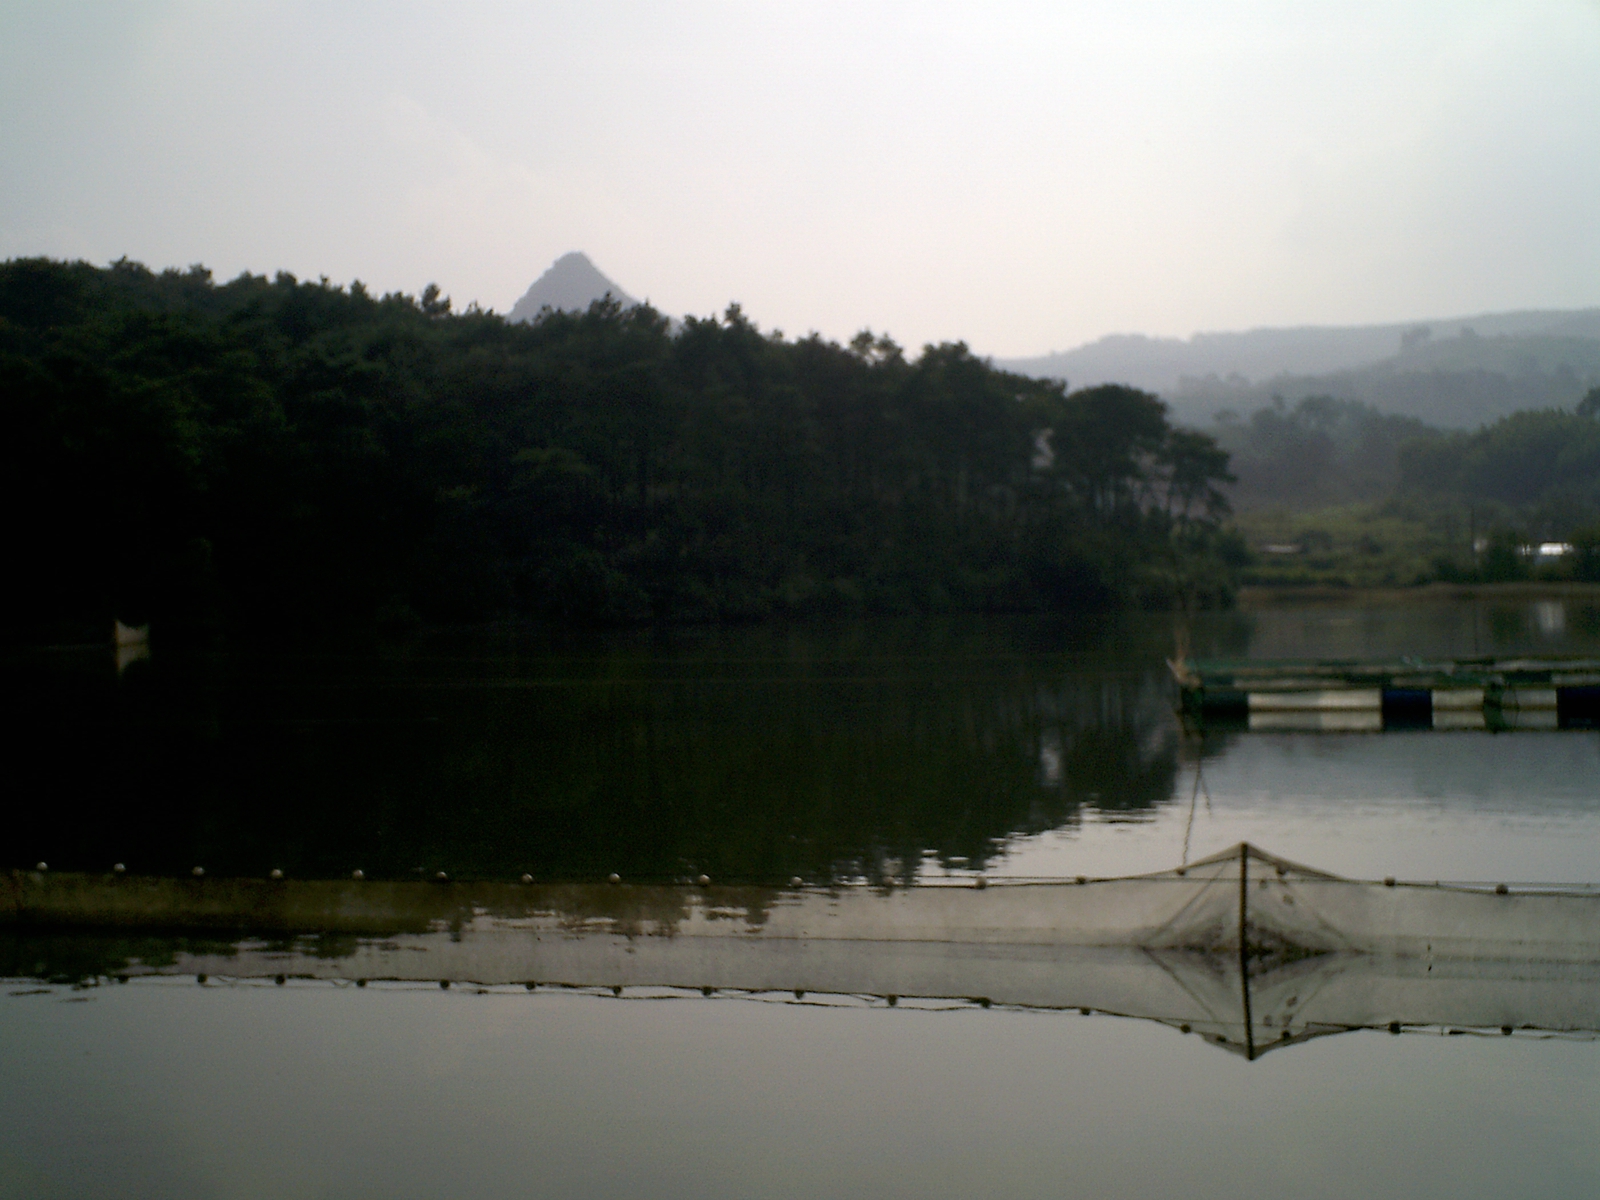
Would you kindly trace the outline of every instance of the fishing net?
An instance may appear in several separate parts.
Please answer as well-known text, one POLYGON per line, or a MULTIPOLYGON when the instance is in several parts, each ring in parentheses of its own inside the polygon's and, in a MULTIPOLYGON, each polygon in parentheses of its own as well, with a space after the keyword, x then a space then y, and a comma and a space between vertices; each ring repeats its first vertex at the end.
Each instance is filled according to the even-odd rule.
MULTIPOLYGON (((1000 1005, 1099 1011, 1154 1019, 1245 1055, 1354 1027, 1434 1027, 1600 1031, 1600 894, 1590 890, 1350 881, 1241 846, 1183 868, 1139 877, 880 889, 863 886, 798 889, 491 885, 438 888, 414 884, 279 884, 272 893, 232 882, 256 927, 275 934, 168 948, 147 963, 128 942, 107 941, 98 973, 463 982, 538 985, 970 999, 1000 1005)), ((203 926, 227 915, 216 893, 182 881, 126 881, 113 888, 23 879, 10 895, 11 962, 22 963, 33 950, 17 941, 63 924, 203 926)), ((79 938, 72 953, 91 962, 79 938)))

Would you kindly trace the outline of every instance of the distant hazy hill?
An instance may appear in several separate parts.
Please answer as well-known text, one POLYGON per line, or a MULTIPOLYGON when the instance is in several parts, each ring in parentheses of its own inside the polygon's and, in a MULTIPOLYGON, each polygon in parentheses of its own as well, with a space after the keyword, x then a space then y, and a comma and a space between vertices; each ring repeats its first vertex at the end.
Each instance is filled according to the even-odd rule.
POLYGON ((572 252, 562 256, 542 275, 535 281, 507 315, 510 321, 533 321, 543 308, 583 311, 593 302, 609 294, 625 307, 638 303, 597 269, 583 252, 572 252))
POLYGON ((1142 335, 1111 335, 1075 349, 1038 357, 996 360, 998 367, 1034 376, 1069 379, 1075 387, 1118 381, 1164 393, 1175 391, 1183 377, 1240 376, 1252 383, 1280 375, 1313 375, 1372 364, 1398 355, 1408 334, 1428 329, 1431 344, 1460 336, 1465 330, 1482 338, 1533 336, 1600 340, 1600 309, 1568 311, 1533 311, 1370 326, 1269 328, 1240 332, 1198 333, 1189 339, 1147 337, 1142 335))
POLYGON ((1400 354, 1367 366, 1313 375, 1281 375, 1253 383, 1237 378, 1185 377, 1168 397, 1175 415, 1188 424, 1203 424, 1225 409, 1246 415, 1280 396, 1291 403, 1307 396, 1328 396, 1364 402, 1386 413, 1417 418, 1441 428, 1472 428, 1527 409, 1572 408, 1590 388, 1600 384, 1600 338, 1502 335, 1497 337, 1460 336, 1413 345, 1400 354))
POLYGON ((1117 334, 1067 352, 1034 358, 997 361, 996 366, 1026 374, 1068 379, 1073 387, 1122 381, 1162 394, 1180 420, 1201 424, 1222 408, 1249 412, 1280 394, 1291 400, 1322 393, 1370 403, 1385 411, 1413 416, 1443 427, 1469 427, 1529 407, 1570 406, 1600 380, 1600 309, 1523 312, 1373 326, 1264 329, 1235 333, 1200 333, 1187 340, 1117 334))

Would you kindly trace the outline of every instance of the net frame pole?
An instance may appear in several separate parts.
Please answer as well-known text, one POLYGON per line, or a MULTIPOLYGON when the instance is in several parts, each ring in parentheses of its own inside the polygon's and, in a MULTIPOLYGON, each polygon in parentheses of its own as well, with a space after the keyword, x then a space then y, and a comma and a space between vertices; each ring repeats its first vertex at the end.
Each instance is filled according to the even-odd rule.
POLYGON ((1240 867, 1238 937, 1246 1055, 1247 1061, 1253 1061, 1255 1053, 1249 975, 1249 955, 1247 933, 1248 880, 1249 843, 1240 842, 1240 867))

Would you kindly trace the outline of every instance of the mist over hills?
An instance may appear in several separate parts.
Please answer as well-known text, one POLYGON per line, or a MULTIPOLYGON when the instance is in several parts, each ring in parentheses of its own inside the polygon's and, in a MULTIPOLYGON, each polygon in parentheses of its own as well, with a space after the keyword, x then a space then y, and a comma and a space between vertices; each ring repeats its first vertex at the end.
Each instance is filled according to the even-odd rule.
POLYGON ((560 311, 584 311, 595 301, 610 295, 626 308, 638 302, 595 267, 583 252, 571 252, 562 256, 534 282, 508 313, 508 320, 515 322, 532 322, 544 308, 560 311))
MULTIPOLYGON (((1173 420, 1209 429, 1219 413, 1251 414, 1283 398, 1291 403, 1312 395, 1366 404, 1387 414, 1415 418, 1438 428, 1474 428, 1520 410, 1573 407, 1600 379, 1600 308, 1579 310, 1536 310, 1375 325, 1271 328, 1234 332, 1203 332, 1186 339, 1114 334, 1069 351, 1034 357, 994 360, 997 368, 1038 378, 1066 379, 1075 389, 1105 383, 1126 383, 1160 395, 1169 405, 1173 420)), ((508 320, 531 323, 542 310, 581 311, 608 294, 626 307, 638 302, 579 251, 560 256, 511 309, 508 320)))
POLYGON ((1230 333, 1200 333, 1189 339, 1113 335, 1067 352, 1029 358, 995 360, 998 367, 1027 375, 1068 379, 1075 388, 1109 381, 1129 383, 1164 396, 1178 420, 1204 426, 1220 411, 1252 412, 1281 395, 1291 400, 1310 395, 1332 395, 1449 428, 1469 428, 1525 408, 1572 407, 1600 378, 1600 308, 1568 311, 1527 311, 1368 326, 1272 328, 1230 333))
POLYGON ((1254 383, 1279 375, 1315 375, 1364 366, 1392 358, 1419 343, 1436 346, 1448 338, 1478 336, 1481 340, 1530 336, 1600 340, 1600 308, 1568 311, 1529 311, 1363 326, 1270 327, 1238 332, 1200 332, 1187 339, 1114 334, 1071 350, 1041 356, 995 360, 1000 368, 1038 377, 1069 378, 1075 386, 1119 381, 1163 393, 1177 391, 1184 378, 1241 376, 1254 383))

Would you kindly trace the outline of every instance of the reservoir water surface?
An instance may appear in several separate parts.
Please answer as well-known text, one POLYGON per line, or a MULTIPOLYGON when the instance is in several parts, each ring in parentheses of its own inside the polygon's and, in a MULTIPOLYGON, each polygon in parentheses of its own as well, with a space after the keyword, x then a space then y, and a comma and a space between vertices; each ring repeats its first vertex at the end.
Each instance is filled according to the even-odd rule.
MULTIPOLYGON (((170 876, 395 880, 680 883, 873 889, 1162 871, 1247 840, 1285 858, 1354 878, 1523 884, 1600 882, 1600 732, 1201 733, 1179 725, 1167 676, 1173 619, 1147 614, 1065 619, 951 619, 586 635, 434 636, 391 647, 151 658, 118 674, 104 651, 66 648, 15 656, 8 668, 25 710, 5 735, 15 805, 3 836, 7 868, 170 876)), ((1438 1028, 1325 1036, 1249 1061, 1167 1026, 1099 1013, 861 995, 438 986, 301 979, 147 978, 116 985, 104 965, 77 969, 71 943, 6 935, 7 995, 0 1005, 0 1195, 917 1195, 1229 1195, 1266 1186, 1294 1196, 1578 1196, 1600 1188, 1600 1049, 1585 1034, 1438 1028)), ((1224 658, 1600 654, 1600 604, 1561 596, 1347 608, 1307 603, 1203 616, 1192 630, 1195 653, 1224 658)))

